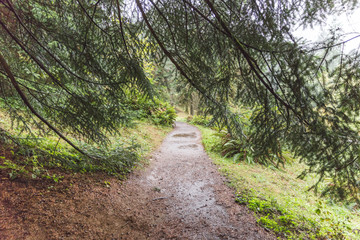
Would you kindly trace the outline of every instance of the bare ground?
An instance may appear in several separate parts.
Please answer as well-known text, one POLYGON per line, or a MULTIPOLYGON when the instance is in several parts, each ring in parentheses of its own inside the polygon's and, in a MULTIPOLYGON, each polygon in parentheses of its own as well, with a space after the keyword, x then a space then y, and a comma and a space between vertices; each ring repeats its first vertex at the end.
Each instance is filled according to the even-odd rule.
POLYGON ((246 207, 235 204, 233 191, 225 185, 226 179, 220 176, 215 165, 211 161, 204 151, 200 141, 200 132, 194 127, 184 123, 178 122, 175 128, 166 138, 150 160, 150 165, 144 169, 137 170, 129 176, 128 180, 124 182, 98 174, 93 176, 65 176, 65 180, 58 184, 54 184, 49 181, 39 180, 20 179, 13 181, 9 181, 5 172, 0 172, 0 239, 276 239, 276 237, 266 231, 257 224, 251 212, 246 207), (110 182, 110 187, 106 187, 105 181, 110 182))

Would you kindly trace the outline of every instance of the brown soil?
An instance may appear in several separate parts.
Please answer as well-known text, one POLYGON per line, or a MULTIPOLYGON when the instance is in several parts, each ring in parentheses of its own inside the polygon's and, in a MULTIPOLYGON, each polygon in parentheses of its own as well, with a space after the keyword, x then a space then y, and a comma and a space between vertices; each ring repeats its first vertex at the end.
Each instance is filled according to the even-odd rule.
POLYGON ((40 180, 18 179, 11 182, 4 171, 0 172, 0 239, 277 239, 274 235, 267 232, 256 223, 252 213, 243 206, 234 203, 234 192, 224 184, 225 179, 218 174, 217 168, 211 161, 204 151, 200 141, 200 132, 193 126, 178 122, 175 128, 163 142, 161 147, 154 153, 149 166, 145 169, 137 170, 129 176, 128 180, 124 182, 98 174, 92 176, 74 175, 68 176, 60 183, 54 184, 49 181, 40 180), (106 187, 105 181, 110 182, 110 187, 106 187))

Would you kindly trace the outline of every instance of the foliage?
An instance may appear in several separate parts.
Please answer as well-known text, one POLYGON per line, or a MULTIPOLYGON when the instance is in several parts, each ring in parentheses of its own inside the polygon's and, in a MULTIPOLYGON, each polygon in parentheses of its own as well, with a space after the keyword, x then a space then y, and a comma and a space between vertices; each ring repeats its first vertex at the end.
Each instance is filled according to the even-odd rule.
POLYGON ((171 126, 174 122, 176 118, 176 113, 174 108, 167 103, 163 102, 156 98, 152 99, 143 98, 136 95, 131 98, 127 104, 134 114, 138 119, 147 118, 151 120, 154 124, 167 126, 171 126))
POLYGON ((188 116, 187 121, 188 122, 192 124, 204 126, 209 126, 210 122, 210 118, 202 115, 197 115, 191 116, 192 115, 188 116))
POLYGON ((356 199, 360 190, 358 182, 360 172, 358 155, 359 149, 358 121, 356 115, 360 108, 357 99, 357 89, 352 94, 355 98, 350 98, 346 89, 356 89, 356 77, 350 71, 359 68, 356 60, 359 55, 356 51, 349 54, 341 51, 338 47, 347 43, 338 30, 330 31, 327 39, 318 44, 306 43, 292 34, 294 29, 318 22, 329 14, 342 11, 338 6, 342 5, 346 9, 352 8, 358 1, 331 1, 330 3, 303 1, 238 1, 230 0, 217 2, 207 0, 203 3, 192 1, 152 1, 148 4, 138 0, 137 5, 146 24, 146 30, 160 50, 155 54, 166 57, 166 61, 171 61, 184 79, 202 95, 202 100, 206 106, 206 113, 213 116, 218 125, 225 127, 234 139, 240 139, 250 145, 257 161, 265 163, 274 162, 283 163, 281 155, 284 149, 290 148, 293 153, 309 166, 303 174, 318 173, 319 183, 329 176, 334 180, 328 192, 340 198, 350 197, 356 199), (230 104, 238 105, 253 109, 249 126, 249 135, 244 134, 244 124, 240 115, 232 111, 230 104))
POLYGON ((245 143, 241 140, 235 139, 234 139, 227 141, 223 146, 223 153, 224 157, 233 157, 233 161, 236 162, 241 161, 239 160, 245 161, 248 163, 254 163, 253 153, 251 147, 247 147, 245 143))
MULTIPOLYGON (((282 154, 274 154, 270 152, 265 154, 262 152, 257 152, 257 147, 254 151, 252 140, 254 139, 246 136, 251 136, 252 129, 248 127, 250 122, 250 118, 252 111, 240 109, 241 113, 238 113, 242 116, 243 130, 243 137, 239 138, 231 135, 228 131, 219 129, 215 126, 212 127, 218 130, 216 134, 214 134, 220 138, 220 140, 217 145, 212 147, 212 151, 216 149, 225 157, 231 157, 234 162, 244 161, 248 163, 260 163, 266 165, 271 164, 278 167, 279 163, 284 164, 293 160, 286 155, 282 154)), ((212 121, 210 119, 200 115, 193 116, 188 116, 187 122, 201 126, 209 126, 212 121)))
POLYGON ((62 141, 51 135, 44 137, 35 139, 26 137, 26 134, 22 135, 16 137, 4 131, 0 133, 2 147, 10 148, 11 150, 4 150, 4 152, 10 152, 12 156, 2 157, 3 161, 0 168, 9 170, 10 178, 14 179, 20 176, 26 176, 32 178, 37 178, 50 179, 56 183, 63 177, 51 172, 54 168, 65 172, 73 172, 88 173, 101 172, 121 178, 123 178, 137 165, 143 162, 142 158, 152 150, 155 144, 159 144, 164 135, 168 132, 170 128, 156 127, 149 123, 144 122, 140 122, 130 130, 122 130, 121 135, 116 135, 111 137, 112 143, 106 148, 83 142, 77 143, 85 152, 92 156, 91 158, 85 156, 71 148, 62 141))
POLYGON ((121 145, 114 145, 111 149, 107 150, 103 148, 97 148, 90 145, 83 146, 83 149, 93 157, 88 158, 77 152, 64 146, 64 143, 56 143, 49 139, 38 140, 35 145, 33 140, 30 141, 26 139, 17 139, 16 155, 14 152, 14 161, 5 161, 3 168, 12 169, 14 177, 23 173, 29 174, 31 173, 33 178, 39 177, 50 178, 56 182, 60 179, 56 176, 50 175, 46 169, 57 168, 74 172, 79 172, 83 173, 88 172, 104 172, 110 175, 114 175, 120 177, 125 176, 138 161, 139 160, 139 156, 136 150, 138 146, 136 145, 125 147, 121 145), (28 169, 26 171, 23 165, 25 165, 28 169))
POLYGON ((12 171, 9 174, 9 178, 12 180, 16 179, 18 176, 19 175, 26 173, 28 173, 23 166, 19 166, 16 164, 8 160, 5 160, 3 164, 4 165, 0 165, 0 169, 9 169, 12 171))
POLYGON ((244 161, 248 163, 258 163, 266 165, 270 164, 274 166, 278 167, 281 162, 283 166, 286 163, 290 163, 294 160, 288 156, 290 154, 283 154, 285 153, 278 154, 274 154, 270 152, 265 155, 262 152, 262 158, 258 158, 259 154, 253 148, 251 143, 251 139, 244 138, 240 139, 233 138, 230 134, 225 131, 220 131, 215 134, 220 137, 221 141, 221 151, 222 155, 226 158, 231 157, 235 163, 240 161, 244 161), (264 157, 268 159, 263 160, 264 157))
MULTIPOLYGON (((271 201, 259 198, 248 193, 242 193, 237 195, 236 202, 240 204, 245 205, 254 212, 255 212, 258 219, 257 221, 264 227, 273 231, 279 236, 289 239, 328 239, 326 238, 335 239, 350 239, 346 233, 352 230, 348 225, 349 224, 348 220, 338 220, 331 216, 331 218, 322 216, 319 224, 312 219, 307 218, 303 216, 299 216, 290 210, 284 209, 274 200, 271 201), (324 221, 330 222, 330 226, 326 228, 323 224, 324 221)), ((331 215, 330 211, 327 209, 326 214, 331 215)), ((321 210, 317 209, 317 212, 320 216, 321 210)))
POLYGON ((173 124, 176 118, 176 113, 174 108, 169 106, 166 107, 157 109, 152 114, 152 120, 155 124, 159 124, 167 126, 169 126, 173 124))
MULTIPOLYGON (((121 39, 116 39, 110 35, 102 36, 101 27, 94 26, 89 28, 87 15, 83 18, 85 11, 90 5, 86 3, 80 4, 66 1, 59 5, 46 1, 17 1, 13 3, 7 1, 2 3, 1 9, 8 8, 8 15, 2 15, 1 21, 3 30, 1 35, 2 51, 13 71, 19 84, 23 87, 23 91, 28 91, 27 97, 33 108, 59 128, 71 130, 74 135, 87 138, 96 142, 106 142, 106 132, 112 133, 120 127, 130 121, 123 101, 126 97, 125 92, 135 87, 145 95, 151 95, 151 85, 138 61, 126 54, 126 50, 120 47, 123 43, 121 39), (11 21, 18 22, 26 34, 21 36, 11 23, 11 21)), ((23 121, 28 121, 30 112, 19 112, 16 106, 22 105, 22 101, 13 89, 9 91, 2 90, 2 97, 9 112, 17 119, 24 115, 23 121), (8 97, 12 97, 15 105, 8 101, 8 97)), ((94 6, 98 12, 92 18, 92 22, 100 21, 104 24, 111 24, 115 20, 105 16, 110 9, 105 6, 100 7, 94 6)), ((3 84, 10 85, 3 70, 0 78, 3 84)), ((114 26, 108 31, 119 31, 114 26)))
MULTIPOLYGON (((251 152, 254 160, 267 164, 271 162, 283 163, 282 151, 288 148, 308 166, 303 175, 317 173, 320 182, 330 177, 333 182, 324 192, 340 199, 349 198, 357 199, 359 192, 360 161, 359 129, 360 93, 358 81, 360 65, 358 59, 360 55, 358 51, 344 52, 344 47, 349 41, 339 28, 330 29, 327 38, 320 42, 310 43, 296 37, 293 33, 296 29, 323 22, 328 15, 344 12, 358 6, 358 0, 311 1, 307 0, 286 1, 257 0, 243 1, 232 0, 218 1, 167 0, 149 1, 135 0, 136 6, 129 7, 126 1, 114 0, 93 1, 45 0, 0 1, 0 56, 4 58, 0 68, 0 95, 15 120, 27 123, 34 121, 41 127, 45 124, 65 140, 59 129, 73 132, 79 138, 106 145, 108 136, 131 122, 133 113, 127 104, 129 92, 137 91, 145 96, 153 96, 153 84, 162 78, 153 78, 152 74, 160 72, 156 67, 172 64, 171 71, 188 89, 179 89, 187 93, 200 95, 204 114, 214 116, 213 122, 227 130, 234 140, 246 150, 246 155, 251 152), (245 126, 241 114, 232 110, 234 105, 253 109, 249 124, 245 126)), ((170 113, 154 112, 154 122, 169 124, 171 120, 170 113)))
MULTIPOLYGON (((359 217, 360 212, 356 203, 344 202, 335 202, 334 199, 317 196, 309 189, 316 181, 316 176, 308 176, 302 180, 297 178, 305 166, 292 159, 291 163, 287 164, 285 169, 279 168, 275 168, 271 165, 267 166, 256 164, 249 164, 246 162, 235 162, 230 158, 224 158, 221 154, 221 150, 214 148, 217 144, 221 146, 221 137, 213 130, 206 128, 200 127, 202 134, 204 147, 210 156, 218 166, 221 172, 228 178, 230 185, 236 189, 237 193, 236 198, 236 202, 247 206, 254 212, 258 222, 266 228, 275 232, 280 238, 291 239, 358 239, 360 236, 357 230, 360 226, 359 217)), ((320 186, 325 188, 326 183, 320 186)))

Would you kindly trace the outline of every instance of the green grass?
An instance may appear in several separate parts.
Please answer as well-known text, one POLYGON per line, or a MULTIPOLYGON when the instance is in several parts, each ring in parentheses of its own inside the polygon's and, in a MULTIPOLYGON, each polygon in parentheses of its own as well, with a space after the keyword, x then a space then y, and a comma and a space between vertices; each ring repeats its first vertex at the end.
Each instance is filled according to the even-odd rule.
MULTIPOLYGON (((162 140, 172 128, 156 125, 156 126, 148 120, 138 121, 130 127, 126 127, 120 128, 116 134, 109 136, 110 144, 106 147, 94 143, 90 144, 76 139, 68 132, 67 137, 82 149, 95 158, 90 158, 83 155, 78 152, 57 136, 51 132, 40 137, 29 137, 28 132, 21 131, 21 126, 12 125, 10 118, 5 113, 0 111, 0 128, 10 130, 0 134, 0 149, 3 154, 0 157, 0 168, 9 171, 10 178, 14 179, 20 175, 33 177, 50 178, 56 181, 60 180, 58 176, 51 173, 51 170, 56 169, 63 171, 84 173, 91 172, 103 172, 123 179, 132 169, 145 163, 147 155, 153 150, 160 145, 162 140)), ((31 131, 39 131, 36 127, 31 126, 31 131)))
POLYGON ((360 227, 360 213, 359 206, 355 204, 334 203, 331 199, 318 197, 313 191, 307 191, 316 182, 316 176, 310 175, 303 180, 296 178, 306 167, 294 160, 292 164, 288 164, 284 169, 277 169, 273 167, 268 167, 256 164, 250 164, 243 162, 234 163, 232 158, 223 158, 219 152, 214 151, 220 142, 220 138, 214 135, 215 131, 199 126, 202 133, 204 147, 214 162, 218 165, 220 172, 228 178, 232 187, 238 192, 237 201, 238 203, 247 205, 255 214, 259 223, 266 228, 273 230, 279 238, 292 239, 360 239, 360 235, 357 232, 360 227))
POLYGON ((178 109, 176 121, 186 122, 187 119, 189 115, 180 109, 178 109))

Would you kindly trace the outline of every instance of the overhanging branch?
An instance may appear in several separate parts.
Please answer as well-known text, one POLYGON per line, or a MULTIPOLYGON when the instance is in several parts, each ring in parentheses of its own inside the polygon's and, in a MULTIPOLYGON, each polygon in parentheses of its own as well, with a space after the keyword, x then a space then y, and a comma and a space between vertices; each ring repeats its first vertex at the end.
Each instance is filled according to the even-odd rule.
POLYGON ((37 112, 30 103, 25 95, 22 91, 13 74, 9 66, 3 56, 1 52, 0 53, 0 63, 3 68, 5 71, 13 86, 29 110, 36 116, 52 130, 61 138, 64 140, 77 151, 86 156, 91 157, 83 151, 73 143, 67 138, 58 130, 37 112))

